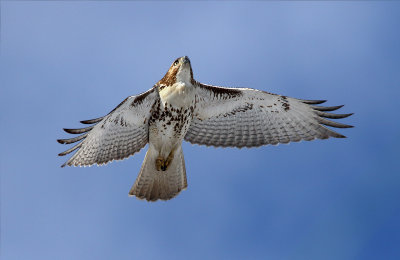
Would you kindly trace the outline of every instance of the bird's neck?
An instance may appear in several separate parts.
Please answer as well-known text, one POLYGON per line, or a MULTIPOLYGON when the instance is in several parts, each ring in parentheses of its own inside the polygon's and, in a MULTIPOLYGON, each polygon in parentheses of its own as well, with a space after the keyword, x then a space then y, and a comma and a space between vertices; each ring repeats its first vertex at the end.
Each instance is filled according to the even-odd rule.
POLYGON ((178 81, 171 86, 168 86, 160 90, 160 96, 161 100, 164 105, 169 104, 176 107, 183 107, 187 106, 191 103, 194 96, 193 86, 191 82, 179 81, 178 81))

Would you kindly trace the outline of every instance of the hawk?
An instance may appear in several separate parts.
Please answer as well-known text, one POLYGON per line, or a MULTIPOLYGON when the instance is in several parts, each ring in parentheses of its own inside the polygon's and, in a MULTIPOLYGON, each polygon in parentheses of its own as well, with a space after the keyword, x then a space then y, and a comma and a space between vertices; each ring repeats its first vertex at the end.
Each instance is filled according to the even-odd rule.
POLYGON ((73 138, 56 140, 62 144, 79 143, 58 155, 63 156, 77 150, 73 156, 61 166, 78 166, 103 165, 114 160, 121 160, 138 152, 149 142, 149 146, 138 176, 128 195, 151 201, 171 199, 187 186, 185 163, 181 145, 183 140, 195 144, 218 147, 257 147, 262 145, 295 142, 302 140, 326 139, 330 137, 343 138, 346 137, 326 127, 348 128, 353 126, 327 120, 345 118, 353 114, 335 114, 327 112, 337 110, 343 106, 318 106, 326 100, 303 100, 249 88, 228 88, 203 84, 194 80, 190 60, 186 55, 175 60, 163 78, 149 90, 136 96, 130 96, 105 116, 80 122, 91 126, 78 129, 63 129, 69 134, 82 134, 73 138))

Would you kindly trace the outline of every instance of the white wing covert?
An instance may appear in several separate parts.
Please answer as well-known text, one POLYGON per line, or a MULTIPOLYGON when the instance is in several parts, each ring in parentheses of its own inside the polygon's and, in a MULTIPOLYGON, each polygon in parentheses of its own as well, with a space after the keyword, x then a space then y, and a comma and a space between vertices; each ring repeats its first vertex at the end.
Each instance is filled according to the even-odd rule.
POLYGON ((81 141, 73 147, 64 152, 60 153, 59 156, 63 156, 77 150, 75 154, 65 163, 61 166, 89 166, 95 164, 102 165, 114 160, 120 160, 128 157, 139 151, 148 143, 148 120, 153 104, 158 97, 158 92, 153 88, 137 96, 131 96, 127 98, 106 116, 90 120, 80 121, 84 124, 96 124, 91 126, 79 129, 64 129, 67 133, 83 135, 69 139, 59 139, 58 142, 64 144, 69 144, 81 141))
POLYGON ((340 128, 347 128, 352 126, 331 121, 324 118, 331 118, 336 119, 348 117, 353 114, 332 114, 324 111, 333 111, 343 106, 325 107, 315 105, 325 102, 324 100, 303 100, 288 97, 248 88, 226 88, 207 85, 195 82, 196 94, 196 105, 192 122, 185 137, 186 141, 196 144, 219 147, 255 147, 268 144, 273 144, 295 142, 302 140, 325 139, 330 137, 343 138, 346 137, 329 129, 323 125, 340 128))

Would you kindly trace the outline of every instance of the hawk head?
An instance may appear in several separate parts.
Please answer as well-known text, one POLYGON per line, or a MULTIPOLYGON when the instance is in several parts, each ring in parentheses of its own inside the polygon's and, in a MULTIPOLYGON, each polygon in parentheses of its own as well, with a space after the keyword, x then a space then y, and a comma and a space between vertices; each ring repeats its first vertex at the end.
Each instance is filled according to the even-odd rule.
POLYGON ((182 56, 184 57, 177 58, 172 64, 168 71, 165 75, 159 82, 160 85, 169 86, 171 86, 177 82, 183 82, 188 83, 193 81, 193 74, 189 58, 186 56, 182 56))

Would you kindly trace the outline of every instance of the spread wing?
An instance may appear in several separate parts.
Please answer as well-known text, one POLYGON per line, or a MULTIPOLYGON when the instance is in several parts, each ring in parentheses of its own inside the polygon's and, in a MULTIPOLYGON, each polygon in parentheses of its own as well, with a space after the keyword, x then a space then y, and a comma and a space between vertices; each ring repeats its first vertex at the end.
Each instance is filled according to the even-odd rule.
POLYGON ((57 140, 59 143, 68 144, 81 141, 73 147, 58 155, 63 156, 77 150, 77 151, 62 167, 66 165, 71 166, 89 166, 96 163, 100 165, 105 164, 113 160, 120 160, 128 157, 137 152, 147 144, 148 140, 148 119, 150 116, 150 111, 155 101, 159 96, 155 88, 136 96, 131 96, 127 98, 108 114, 104 117, 80 122, 84 124, 95 124, 88 127, 77 129, 64 129, 67 133, 76 134, 83 134, 74 138, 57 140))
POLYGON ((195 82, 196 96, 196 106, 193 119, 184 140, 196 144, 220 147, 255 147, 268 144, 273 144, 295 142, 302 140, 325 139, 330 137, 341 138, 346 137, 324 126, 347 128, 352 126, 331 121, 325 118, 339 119, 347 117, 353 114, 333 114, 325 111, 333 111, 343 106, 336 106, 330 107, 316 106, 326 101, 320 100, 305 100, 297 99, 248 88, 225 88, 201 84, 195 82))

